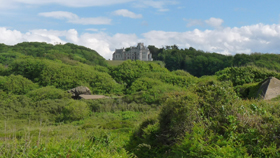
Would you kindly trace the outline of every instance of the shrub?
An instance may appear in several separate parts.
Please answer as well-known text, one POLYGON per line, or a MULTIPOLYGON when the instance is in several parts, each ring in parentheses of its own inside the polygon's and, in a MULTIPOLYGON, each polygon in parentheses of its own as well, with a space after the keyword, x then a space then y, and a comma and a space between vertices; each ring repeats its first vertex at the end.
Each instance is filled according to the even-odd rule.
POLYGON ((97 65, 93 67, 94 69, 95 70, 100 72, 109 73, 109 69, 106 67, 97 65))
POLYGON ((251 99, 259 97, 257 95, 257 93, 260 87, 262 82, 260 83, 252 83, 241 85, 235 86, 234 89, 239 96, 240 97, 244 99, 246 98, 251 99))
POLYGON ((132 125, 131 121, 125 120, 119 120, 121 121, 117 120, 119 121, 113 121, 106 123, 100 126, 104 129, 115 129, 128 128, 133 127, 133 123, 132 125))
POLYGON ((146 104, 150 104, 161 105, 161 103, 163 103, 166 98, 165 94, 171 92, 182 91, 186 91, 186 89, 175 86, 168 84, 163 84, 161 85, 156 85, 146 91, 137 92, 130 95, 126 95, 124 98, 125 101, 130 102, 142 103, 146 104))
POLYGON ((141 91, 146 91, 150 89, 154 86, 159 86, 164 84, 161 81, 145 77, 141 77, 143 78, 140 78, 133 82, 131 86, 127 91, 128 95, 129 94, 141 91))
POLYGON ((24 77, 20 75, 12 75, 8 76, 0 76, 0 89, 8 93, 19 94, 25 94, 30 91, 35 89, 38 88, 38 85, 33 83, 33 82, 24 77))
POLYGON ((36 119, 40 119, 45 118, 43 119, 53 122, 51 121, 55 121, 59 122, 63 120, 63 112, 64 108, 69 104, 67 103, 72 101, 68 99, 57 99, 53 100, 47 99, 49 100, 39 100, 35 102, 33 102, 31 118, 36 119))
POLYGON ((141 74, 145 72, 168 72, 168 70, 164 68, 163 69, 160 65, 153 63, 145 63, 147 62, 136 60, 138 61, 125 60, 122 64, 115 67, 111 67, 110 75, 119 83, 123 84, 127 87, 126 88, 130 87, 135 80, 140 77, 141 77, 141 74))
POLYGON ((248 83, 251 83, 260 82, 264 80, 269 77, 275 77, 279 79, 280 79, 280 74, 274 71, 268 70, 269 69, 260 68, 253 66, 249 66, 245 67, 229 67, 215 73, 218 77, 218 80, 223 81, 230 81, 232 82, 234 86, 241 85, 248 83))
POLYGON ((200 116, 199 115, 198 110, 199 104, 198 97, 197 95, 190 92, 174 92, 172 93, 168 93, 166 98, 167 98, 166 102, 165 102, 159 115, 160 133, 159 138, 159 142, 163 144, 170 145, 175 143, 181 138, 185 135, 186 132, 191 132, 194 123, 199 121, 200 116))
POLYGON ((210 80, 206 82, 200 82, 196 85, 195 90, 195 91, 200 98, 200 107, 202 111, 202 115, 206 118, 222 117, 223 118, 230 114, 233 107, 233 103, 237 100, 238 100, 238 97, 233 88, 231 83, 230 82, 226 82, 212 81, 210 80))
POLYGON ((85 118, 89 116, 90 111, 88 106, 85 102, 81 101, 74 100, 70 100, 64 108, 63 113, 63 120, 66 121, 77 121, 85 118))
POLYGON ((90 100, 85 100, 85 101, 88 105, 90 108, 92 112, 108 112, 127 111, 131 111, 142 112, 151 110, 152 107, 148 105, 144 104, 138 104, 134 102, 126 102, 124 99, 120 98, 113 99, 109 98, 107 98, 102 99, 90 100))
POLYGON ((181 87, 186 88, 195 83, 197 79, 193 76, 191 75, 187 76, 183 75, 177 75, 173 73, 167 72, 149 72, 147 73, 143 73, 142 76, 150 78, 159 80, 163 82, 163 83, 167 83, 172 85, 181 87))
POLYGON ((54 86, 58 88, 66 90, 71 89, 78 86, 85 85, 89 85, 92 93, 99 94, 110 94, 112 93, 121 94, 122 90, 122 86, 116 83, 109 74, 96 71, 90 66, 70 66, 65 64, 52 61, 48 60, 34 59, 26 59, 24 60, 16 60, 11 64, 9 69, 10 73, 19 74, 37 83, 42 86, 54 86))
POLYGON ((44 100, 51 99, 60 99, 71 98, 71 94, 66 92, 66 91, 60 89, 56 89, 58 88, 47 86, 49 87, 44 87, 28 92, 30 93, 25 94, 34 101, 44 100))
POLYGON ((172 71, 172 73, 179 76, 192 77, 193 77, 191 74, 186 71, 182 70, 174 70, 176 71, 172 71))
POLYGON ((130 139, 129 143, 126 146, 126 150, 132 152, 138 157, 160 157, 162 153, 162 151, 166 148, 162 148, 162 144, 158 143, 159 125, 158 118, 157 114, 153 116, 148 118, 144 121, 142 122, 138 128, 133 134, 130 139))
POLYGON ((215 157, 225 157, 229 158, 244 157, 248 158, 251 157, 247 152, 246 147, 243 146, 233 140, 228 140, 222 136, 218 136, 213 133, 206 128, 200 123, 196 123, 192 129, 192 132, 186 132, 185 136, 181 142, 173 146, 170 155, 170 157, 187 157, 194 158, 215 157))
POLYGON ((0 116, 2 119, 7 118, 28 118, 29 115, 35 113, 34 108, 34 103, 31 101, 32 100, 24 95, 16 95, 9 93, 11 94, 4 93, 3 90, 0 94, 1 95, 0 106, 0 116))

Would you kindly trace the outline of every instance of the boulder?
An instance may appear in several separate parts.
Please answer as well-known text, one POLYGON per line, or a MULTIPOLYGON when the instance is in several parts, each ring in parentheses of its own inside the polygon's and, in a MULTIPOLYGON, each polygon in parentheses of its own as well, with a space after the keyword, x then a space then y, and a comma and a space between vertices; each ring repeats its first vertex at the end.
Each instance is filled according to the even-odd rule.
POLYGON ((81 95, 91 95, 91 92, 89 88, 84 86, 78 86, 78 87, 71 89, 66 92, 71 93, 73 98, 77 98, 81 95))

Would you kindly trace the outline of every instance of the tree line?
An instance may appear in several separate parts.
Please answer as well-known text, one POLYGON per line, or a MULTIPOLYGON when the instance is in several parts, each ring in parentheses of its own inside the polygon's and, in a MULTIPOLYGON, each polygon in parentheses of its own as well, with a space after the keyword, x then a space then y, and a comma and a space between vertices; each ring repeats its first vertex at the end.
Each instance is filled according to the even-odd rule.
POLYGON ((182 49, 180 49, 175 45, 171 46, 167 46, 162 48, 158 48, 154 46, 148 46, 152 55, 154 60, 164 61, 167 69, 171 71, 180 69, 186 71, 195 76, 199 77, 205 75, 214 75, 218 71, 228 67, 253 66, 255 66, 272 70, 280 71, 280 56, 277 54, 268 54, 258 53, 244 54, 228 55, 224 55, 216 53, 205 52, 201 50, 197 50, 193 47, 182 49))

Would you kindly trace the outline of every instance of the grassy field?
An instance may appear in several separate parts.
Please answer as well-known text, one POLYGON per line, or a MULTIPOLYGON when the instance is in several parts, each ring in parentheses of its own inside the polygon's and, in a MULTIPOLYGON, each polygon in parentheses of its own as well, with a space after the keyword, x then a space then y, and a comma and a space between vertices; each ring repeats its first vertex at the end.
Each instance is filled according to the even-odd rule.
POLYGON ((125 148, 125 146, 129 140, 131 134, 140 123, 149 116, 154 115, 153 111, 145 112, 120 111, 113 113, 95 113, 89 118, 85 120, 72 122, 73 123, 52 123, 41 120, 34 121, 30 120, 10 120, 8 119, 0 121, 0 157, 64 157, 100 157, 104 158, 109 157, 134 157, 133 155, 129 155, 125 148))

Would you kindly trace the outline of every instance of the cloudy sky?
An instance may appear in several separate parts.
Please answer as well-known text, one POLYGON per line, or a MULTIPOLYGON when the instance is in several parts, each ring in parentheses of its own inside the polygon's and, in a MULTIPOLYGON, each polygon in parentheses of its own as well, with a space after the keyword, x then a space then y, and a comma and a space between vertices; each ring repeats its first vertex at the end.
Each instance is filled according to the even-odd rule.
POLYGON ((59 43, 65 43, 69 42, 88 47, 95 50, 105 58, 110 59, 115 49, 135 45, 139 42, 144 42, 145 45, 154 45, 158 47, 175 44, 182 48, 189 48, 190 46, 204 51, 228 54, 260 52, 265 53, 280 53, 280 1, 278 0, 211 0, 0 0, 0 42, 9 45, 13 45, 25 41, 34 41, 45 42, 54 44, 59 43))

